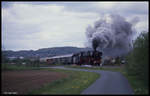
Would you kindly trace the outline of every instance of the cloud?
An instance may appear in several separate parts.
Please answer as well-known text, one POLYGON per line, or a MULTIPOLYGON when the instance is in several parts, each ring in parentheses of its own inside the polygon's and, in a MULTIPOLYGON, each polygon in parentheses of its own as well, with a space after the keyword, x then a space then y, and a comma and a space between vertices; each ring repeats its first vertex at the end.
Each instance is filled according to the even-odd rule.
POLYGON ((84 40, 84 31, 87 25, 91 23, 97 16, 98 18, 97 14, 91 14, 90 12, 81 14, 82 13, 68 12, 64 10, 64 6, 50 5, 52 6, 46 5, 40 5, 22 4, 18 4, 14 3, 10 8, 2 8, 2 26, 3 24, 2 30, 3 34, 2 36, 2 40, 3 44, 7 47, 7 49, 19 50, 24 49, 37 49, 45 47, 49 47, 75 45, 79 47, 84 45, 82 43, 84 40))
POLYGON ((140 18, 140 22, 136 25, 139 32, 139 30, 149 29, 148 28, 148 3, 146 2, 142 3, 141 1, 140 3, 136 2, 132 3, 128 2, 124 3, 104 2, 70 2, 2 2, 2 43, 6 48, 7 49, 16 50, 29 49, 33 49, 35 50, 41 48, 47 47, 66 46, 71 46, 84 47, 84 43, 86 42, 85 31, 87 27, 89 24, 91 25, 103 15, 105 14, 112 13, 117 13, 130 20, 136 16, 140 18), (143 7, 138 7, 141 6, 143 7))
POLYGON ((113 12, 117 11, 121 13, 125 13, 129 14, 133 13, 131 14, 147 14, 148 12, 148 2, 98 2, 100 3, 96 3, 95 6, 100 8, 101 9, 105 9, 105 10, 107 13, 108 9, 113 12), (141 7, 138 6, 143 6, 141 7))

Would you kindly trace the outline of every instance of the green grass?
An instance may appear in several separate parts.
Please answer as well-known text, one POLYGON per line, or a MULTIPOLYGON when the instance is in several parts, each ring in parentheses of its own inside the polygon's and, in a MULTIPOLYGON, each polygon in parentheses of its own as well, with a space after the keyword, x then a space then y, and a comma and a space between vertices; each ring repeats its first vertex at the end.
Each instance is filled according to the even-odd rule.
MULTIPOLYGON (((131 85, 134 90, 135 94, 138 94, 136 95, 141 94, 148 94, 148 87, 145 87, 141 80, 140 80, 135 76, 131 76, 126 74, 125 76, 126 76, 131 85)), ((148 85, 147 84, 147 86, 148 86, 148 85)))
POLYGON ((0 68, 4 71, 11 70, 11 71, 16 70, 37 70, 41 68, 37 67, 33 67, 20 65, 21 66, 7 64, 2 64, 2 68, 0 68))
POLYGON ((86 69, 99 70, 103 69, 100 67, 87 67, 75 66, 67 65, 63 67, 69 68, 73 68, 86 69))
POLYGON ((98 70, 105 70, 114 71, 118 71, 121 72, 119 71, 123 72, 121 68, 111 68, 99 67, 87 67, 75 66, 71 66, 69 65, 64 67, 69 68, 74 68, 85 69, 98 70))
POLYGON ((59 72, 63 73, 68 74, 68 77, 54 81, 54 82, 47 84, 41 88, 37 90, 32 90, 34 91, 29 92, 29 94, 79 94, 85 89, 89 86, 97 79, 101 76, 100 75, 96 73, 90 72, 78 71, 74 71, 59 69, 41 69, 44 70, 48 70, 54 72, 59 72))
POLYGON ((97 67, 93 68, 95 67, 87 67, 73 66, 67 66, 65 67, 72 68, 87 69, 88 69, 92 70, 90 69, 95 70, 105 70, 110 71, 121 72, 128 80, 130 84, 134 91, 135 95, 144 94, 148 94, 148 84, 145 88, 145 86, 140 79, 139 80, 136 76, 127 74, 127 73, 124 67, 114 68, 107 68, 101 67, 103 68, 97 67))

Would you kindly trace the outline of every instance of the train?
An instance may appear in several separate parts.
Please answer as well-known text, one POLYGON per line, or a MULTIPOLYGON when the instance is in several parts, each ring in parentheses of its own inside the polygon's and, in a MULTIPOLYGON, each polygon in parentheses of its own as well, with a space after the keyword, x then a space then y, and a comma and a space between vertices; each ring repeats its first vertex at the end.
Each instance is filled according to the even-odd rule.
POLYGON ((72 64, 83 65, 87 65, 100 66, 100 65, 102 61, 102 52, 96 51, 83 51, 85 52, 80 52, 72 55, 72 64))
POLYGON ((76 53, 67 55, 55 56, 53 57, 41 58, 41 61, 45 61, 49 64, 67 64, 71 65, 69 64, 84 65, 93 65, 97 66, 95 65, 99 66, 101 64, 102 60, 102 52, 96 51, 83 51, 76 53))

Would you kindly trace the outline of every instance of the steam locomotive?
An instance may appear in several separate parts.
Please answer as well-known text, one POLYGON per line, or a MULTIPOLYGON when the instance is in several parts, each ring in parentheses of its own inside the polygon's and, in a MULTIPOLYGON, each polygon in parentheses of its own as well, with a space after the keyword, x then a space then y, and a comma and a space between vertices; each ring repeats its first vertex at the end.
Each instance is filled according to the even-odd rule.
POLYGON ((72 57, 72 62, 73 64, 82 65, 92 65, 99 66, 101 63, 102 56, 101 58, 102 54, 102 52, 96 51, 85 51, 87 52, 82 52, 74 54, 72 57))

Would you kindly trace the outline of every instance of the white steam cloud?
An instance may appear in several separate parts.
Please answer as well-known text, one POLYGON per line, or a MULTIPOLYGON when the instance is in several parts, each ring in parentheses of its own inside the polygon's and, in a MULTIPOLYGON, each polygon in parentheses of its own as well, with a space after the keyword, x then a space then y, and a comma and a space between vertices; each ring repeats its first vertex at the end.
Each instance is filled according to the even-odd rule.
POLYGON ((103 55, 115 56, 119 56, 125 54, 131 50, 132 49, 132 45, 133 35, 137 32, 134 30, 134 26, 139 22, 139 18, 137 18, 137 17, 132 20, 130 21, 132 22, 125 21, 127 20, 119 15, 114 14, 105 15, 105 16, 99 20, 95 22, 93 27, 89 25, 86 30, 86 34, 88 41, 90 47, 94 47, 93 48, 95 51, 96 49, 103 52, 105 54, 103 55))

